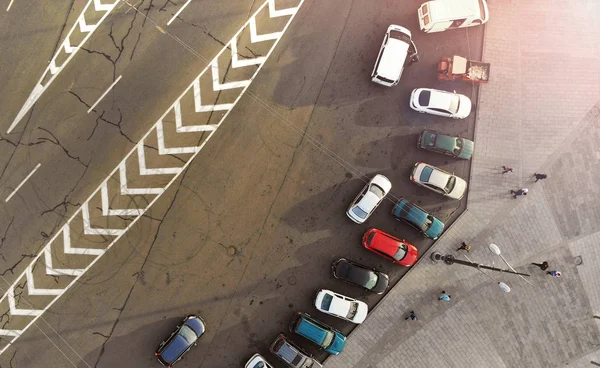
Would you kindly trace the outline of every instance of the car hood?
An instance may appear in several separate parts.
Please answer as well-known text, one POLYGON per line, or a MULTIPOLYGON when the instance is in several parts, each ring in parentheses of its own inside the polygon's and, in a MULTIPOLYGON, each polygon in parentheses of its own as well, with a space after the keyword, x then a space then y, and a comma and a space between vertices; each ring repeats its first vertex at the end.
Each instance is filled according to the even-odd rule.
POLYGON ((440 220, 435 217, 433 217, 433 221, 430 227, 424 234, 429 238, 435 240, 441 235, 444 229, 444 225, 440 220))
POLYGON ((455 177, 456 179, 454 187, 450 193, 448 193, 448 197, 455 199, 461 199, 464 195, 466 191, 467 185, 466 181, 459 177, 455 177))
POLYGON ((354 317, 353 321, 358 324, 364 322, 367 316, 368 312, 368 308, 367 304, 363 302, 359 302, 356 314, 354 317))
POLYGON ((332 354, 337 355, 342 352, 345 346, 346 342, 346 337, 344 336, 340 333, 336 331, 335 330, 335 335, 334 339, 332 343, 326 351, 332 354))
POLYGON ((377 273, 378 277, 378 280, 375 286, 372 290, 374 292, 380 294, 384 292, 387 288, 389 283, 389 279, 388 276, 380 272, 377 273))
POLYGON ((474 142, 470 140, 466 139, 463 138, 463 146, 461 151, 457 157, 463 159, 469 159, 471 158, 474 151, 474 142))
POLYGON ((460 105, 458 111, 455 115, 456 117, 461 118, 465 118, 470 114, 472 109, 472 105, 470 100, 467 96, 461 95, 459 95, 460 99, 460 105))

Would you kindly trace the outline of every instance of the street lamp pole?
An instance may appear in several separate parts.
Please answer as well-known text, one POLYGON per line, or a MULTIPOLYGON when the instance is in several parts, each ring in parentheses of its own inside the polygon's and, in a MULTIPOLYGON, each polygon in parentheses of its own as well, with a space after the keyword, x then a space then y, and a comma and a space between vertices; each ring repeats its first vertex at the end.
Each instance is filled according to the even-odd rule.
POLYGON ((459 264, 479 269, 486 269, 501 272, 514 274, 524 276, 530 276, 529 274, 521 273, 507 269, 503 269, 485 265, 467 261, 456 259, 452 254, 443 255, 437 252, 432 252, 431 258, 435 261, 443 261, 445 264, 450 265, 455 264, 459 264))

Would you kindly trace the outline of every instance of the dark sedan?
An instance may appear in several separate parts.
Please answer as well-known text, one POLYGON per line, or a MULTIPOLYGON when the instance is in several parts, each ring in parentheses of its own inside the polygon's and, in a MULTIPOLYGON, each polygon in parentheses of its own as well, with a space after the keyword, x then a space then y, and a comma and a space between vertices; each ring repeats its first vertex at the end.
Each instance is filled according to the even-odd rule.
POLYGON ((363 288, 374 293, 381 294, 387 289, 389 282, 389 276, 377 270, 351 261, 343 258, 340 258, 332 264, 333 276, 336 278, 363 288))
POLYGON ((182 325, 177 326, 177 330, 172 333, 169 338, 160 344, 155 354, 160 363, 168 367, 172 367, 177 362, 182 359, 183 355, 189 351, 191 347, 196 345, 196 341, 205 333, 205 323, 199 316, 190 315, 185 318, 182 325))
POLYGON ((461 159, 470 159, 474 150, 474 142, 470 140, 456 136, 453 136, 442 134, 432 130, 424 130, 420 135, 418 141, 418 147, 427 150, 447 155, 461 159))

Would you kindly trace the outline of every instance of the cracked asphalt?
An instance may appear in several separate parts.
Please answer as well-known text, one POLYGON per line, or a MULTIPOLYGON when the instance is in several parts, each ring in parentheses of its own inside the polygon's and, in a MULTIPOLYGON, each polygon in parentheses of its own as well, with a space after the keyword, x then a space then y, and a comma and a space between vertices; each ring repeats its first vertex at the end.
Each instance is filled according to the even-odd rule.
MULTIPOLYGON (((475 105, 477 90, 461 83, 440 84, 434 75, 438 57, 456 54, 479 58, 483 28, 469 29, 466 43, 464 30, 430 35, 419 33, 416 12, 421 1, 410 1, 401 7, 390 1, 306 0, 275 51, 215 136, 180 177, 128 232, 0 358, 0 367, 159 367, 153 355, 156 346, 186 314, 200 314, 207 323, 207 333, 178 367, 237 367, 258 350, 277 367, 282 367, 268 352, 268 346, 296 311, 306 311, 348 334, 351 325, 316 312, 311 302, 318 288, 329 288, 374 305, 381 298, 332 279, 329 264, 342 256, 385 270, 395 284, 406 270, 362 249, 359 237, 372 226, 407 239, 424 252, 432 243, 390 216, 392 201, 386 201, 365 225, 354 225, 343 213, 363 184, 357 173, 387 175, 393 183, 392 194, 418 203, 449 224, 463 211, 464 203, 446 200, 409 182, 408 175, 415 161, 426 161, 468 179, 470 164, 416 149, 416 137, 424 127, 473 138, 475 113, 461 121, 421 115, 408 108, 409 91, 420 86, 453 90, 471 96, 475 105), (406 69, 399 86, 387 90, 370 83, 369 76, 387 26, 393 22, 411 29, 422 60, 406 69)), ((125 4, 108 17, 10 135, 6 131, 85 2, 16 2, 8 13, 0 13, 3 58, 0 62, 0 199, 0 291, 13 283, 28 263, 206 65, 262 2, 194 0, 168 28, 166 24, 183 2, 166 0, 143 0, 135 12, 125 4), (41 167, 8 203, 2 201, 39 162, 41 167), (120 74, 124 77, 88 115, 87 110, 120 74), (159 32, 154 21, 172 36, 159 32), (188 51, 175 37, 201 56, 188 51)), ((324 355, 296 336, 292 339, 322 360, 324 355)), ((261 52, 245 47, 242 57, 255 57, 261 52)), ((24 298, 24 281, 14 298, 24 298)), ((10 322, 6 313, 0 315, 3 326, 10 322)), ((27 304, 41 297, 27 297, 27 304)))

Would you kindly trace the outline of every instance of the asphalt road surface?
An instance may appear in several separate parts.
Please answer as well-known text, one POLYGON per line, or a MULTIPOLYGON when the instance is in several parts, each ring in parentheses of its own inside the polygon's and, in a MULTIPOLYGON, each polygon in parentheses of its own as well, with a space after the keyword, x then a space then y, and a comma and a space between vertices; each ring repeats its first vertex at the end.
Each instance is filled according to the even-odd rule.
MULTIPOLYGON (((448 225, 464 210, 464 201, 452 201, 412 184, 407 177, 415 161, 428 162, 469 180, 470 163, 416 149, 416 139, 422 129, 428 128, 473 139, 475 111, 464 121, 419 114, 408 107, 411 89, 425 87, 455 90, 477 100, 477 89, 461 82, 439 83, 436 78, 437 59, 455 54, 480 59, 483 27, 427 35, 419 32, 416 11, 422 1, 390 1, 306 0, 262 69, 211 140, 178 179, 110 249, 0 357, 0 367, 158 367, 153 351, 185 315, 198 314, 207 322, 207 333, 178 367, 238 367, 258 351, 277 367, 282 366, 267 350, 277 333, 285 331, 294 312, 305 311, 347 334, 353 325, 317 312, 312 304, 317 289, 328 288, 374 305, 382 298, 333 279, 329 265, 341 256, 384 270, 395 284, 407 270, 362 249, 360 238, 369 227, 376 227, 414 243, 422 254, 433 243, 390 215, 395 197, 404 197, 429 210, 448 225), (406 69, 399 85, 388 89, 371 83, 369 76, 388 24, 398 24, 411 29, 422 60, 406 69), (346 219, 345 210, 369 177, 379 172, 392 181, 392 194, 363 226, 346 219)), ((10 134, 6 132, 86 2, 15 1, 8 12, 0 12, 1 57, 0 68, 0 286, 4 292, 64 224, 261 4, 257 1, 193 0, 168 27, 167 24, 184 2, 148 0, 118 4, 10 134), (123 77, 89 114, 90 108, 117 77, 123 77), (8 201, 4 201, 37 165, 41 165, 8 201)), ((14 292, 19 305, 43 304, 45 296, 27 295, 24 280, 14 292)), ((12 324, 25 326, 32 317, 2 315, 3 329, 12 324)), ((297 335, 292 339, 321 360, 326 356, 297 335)), ((238 52, 248 58, 262 53, 250 48, 238 52)), ((296 0, 276 1, 277 7, 295 6, 296 0)), ((56 287, 65 287, 64 276, 55 277, 56 287)), ((130 201, 150 201, 142 196, 132 196, 130 201)), ((0 306, 8 311, 9 305, 5 297, 0 306)), ((126 224, 132 220, 123 215, 120 221, 126 224)), ((91 13, 90 24, 100 16, 91 13)), ((74 234, 84 232, 73 225, 74 234)), ((98 236, 100 245, 108 236, 98 236)), ((257 20, 259 27, 270 23, 257 20)))

